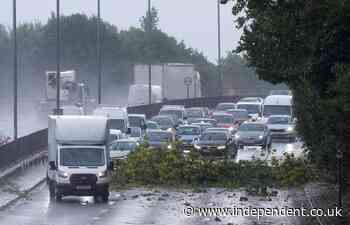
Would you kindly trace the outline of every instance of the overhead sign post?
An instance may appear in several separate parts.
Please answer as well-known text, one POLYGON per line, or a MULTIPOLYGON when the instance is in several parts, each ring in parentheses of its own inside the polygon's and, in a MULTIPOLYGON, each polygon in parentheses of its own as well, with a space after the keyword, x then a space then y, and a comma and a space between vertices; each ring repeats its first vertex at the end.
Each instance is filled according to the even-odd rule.
POLYGON ((184 84, 186 85, 187 89, 187 98, 191 97, 190 96, 189 91, 191 84, 192 86, 193 79, 190 77, 185 77, 184 80, 184 84))

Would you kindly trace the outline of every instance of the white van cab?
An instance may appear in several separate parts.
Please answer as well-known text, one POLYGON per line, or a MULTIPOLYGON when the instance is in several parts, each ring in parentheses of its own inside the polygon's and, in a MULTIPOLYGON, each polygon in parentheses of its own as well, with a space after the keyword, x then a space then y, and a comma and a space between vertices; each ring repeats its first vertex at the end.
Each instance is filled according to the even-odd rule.
POLYGON ((292 96, 288 95, 270 95, 265 98, 263 106, 263 112, 262 114, 263 118, 267 118, 272 115, 282 115, 293 116, 292 103, 292 96))
POLYGON ((129 125, 128 119, 127 108, 109 106, 107 107, 100 107, 94 110, 93 115, 98 116, 104 116, 108 118, 108 129, 111 130, 120 130, 122 133, 127 134, 129 125))

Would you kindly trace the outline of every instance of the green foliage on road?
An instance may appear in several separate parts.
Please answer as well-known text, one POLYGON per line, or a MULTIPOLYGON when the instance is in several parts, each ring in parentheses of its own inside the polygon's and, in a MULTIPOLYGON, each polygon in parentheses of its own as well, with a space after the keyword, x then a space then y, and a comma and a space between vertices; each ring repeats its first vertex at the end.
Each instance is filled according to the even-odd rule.
POLYGON ((350 169, 350 113, 349 105, 350 99, 350 53, 350 6, 349 1, 344 0, 294 1, 250 0, 234 0, 233 14, 238 17, 236 25, 244 30, 237 51, 243 53, 246 59, 255 70, 260 78, 276 84, 285 83, 292 89, 294 97, 294 106, 295 114, 298 118, 297 128, 309 151, 310 159, 317 164, 319 168, 328 172, 335 172, 337 168, 336 152, 340 149, 344 152, 345 171, 350 169))
POLYGON ((270 165, 266 162, 257 160, 255 161, 241 161, 237 163, 231 160, 223 159, 223 160, 204 158, 193 150, 186 157, 178 148, 174 147, 170 150, 166 149, 149 149, 142 145, 125 160, 115 161, 116 168, 112 181, 115 187, 147 185, 182 186, 191 186, 195 187, 202 186, 227 187, 229 188, 246 187, 252 190, 266 190, 267 187, 282 187, 303 185, 312 178, 304 162, 291 156, 287 157, 285 161, 279 162, 276 161, 270 165))

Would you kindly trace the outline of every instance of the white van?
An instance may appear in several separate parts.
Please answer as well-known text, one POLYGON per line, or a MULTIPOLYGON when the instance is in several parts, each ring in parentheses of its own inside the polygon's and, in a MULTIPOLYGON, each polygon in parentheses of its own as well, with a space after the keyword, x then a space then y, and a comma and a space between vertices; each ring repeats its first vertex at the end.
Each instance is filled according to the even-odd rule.
POLYGON ((71 195, 80 196, 92 195, 93 197, 101 196, 104 202, 108 201, 109 193, 109 184, 110 180, 108 170, 113 170, 113 165, 110 161, 109 153, 107 147, 107 119, 104 117, 82 116, 49 116, 48 143, 48 161, 47 180, 49 187, 50 197, 54 198, 59 201, 65 196, 71 195))
POLYGON ((265 98, 263 106, 263 118, 267 118, 272 115, 284 115, 293 116, 292 103, 292 96, 288 95, 270 95, 265 98))
POLYGON ((129 125, 128 118, 127 110, 126 108, 116 107, 110 106, 112 107, 100 107, 94 110, 93 115, 100 116, 104 116, 108 118, 108 129, 119 130, 125 134, 128 133, 128 129, 129 125))

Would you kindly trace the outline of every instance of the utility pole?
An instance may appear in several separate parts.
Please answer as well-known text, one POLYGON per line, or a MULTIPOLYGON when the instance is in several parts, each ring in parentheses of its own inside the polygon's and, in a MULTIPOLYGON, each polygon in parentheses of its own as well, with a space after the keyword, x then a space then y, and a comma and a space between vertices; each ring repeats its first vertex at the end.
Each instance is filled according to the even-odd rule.
POLYGON ((60 72, 61 74, 60 67, 60 43, 61 39, 60 34, 60 0, 57 0, 56 3, 56 55, 56 80, 56 107, 54 111, 54 114, 57 115, 61 115, 63 114, 63 110, 60 107, 60 72))
POLYGON ((222 77, 221 62, 221 15, 220 8, 221 0, 217 0, 217 5, 218 27, 218 64, 219 88, 219 95, 222 96, 223 94, 223 81, 222 77))
POLYGON ((101 17, 100 10, 101 12, 100 4, 100 0, 97 0, 97 9, 98 13, 97 24, 97 50, 98 68, 98 102, 99 106, 101 104, 102 94, 102 79, 101 64, 102 60, 101 62, 101 17))
MULTIPOLYGON (((151 54, 149 54, 149 55, 148 70, 149 78, 148 76, 149 84, 149 104, 152 104, 152 64, 150 60, 151 56, 151 54)), ((148 34, 149 46, 152 46, 150 45, 151 39, 151 27, 152 23, 151 12, 151 0, 148 0, 148 30, 146 31, 148 34)), ((149 49, 149 53, 151 53, 151 49, 149 49)))
POLYGON ((13 105, 14 133, 14 140, 17 140, 18 136, 18 67, 18 63, 17 50, 18 52, 17 43, 17 4, 16 0, 13 0, 13 46, 14 62, 13 66, 14 72, 13 83, 14 81, 13 92, 13 105))

